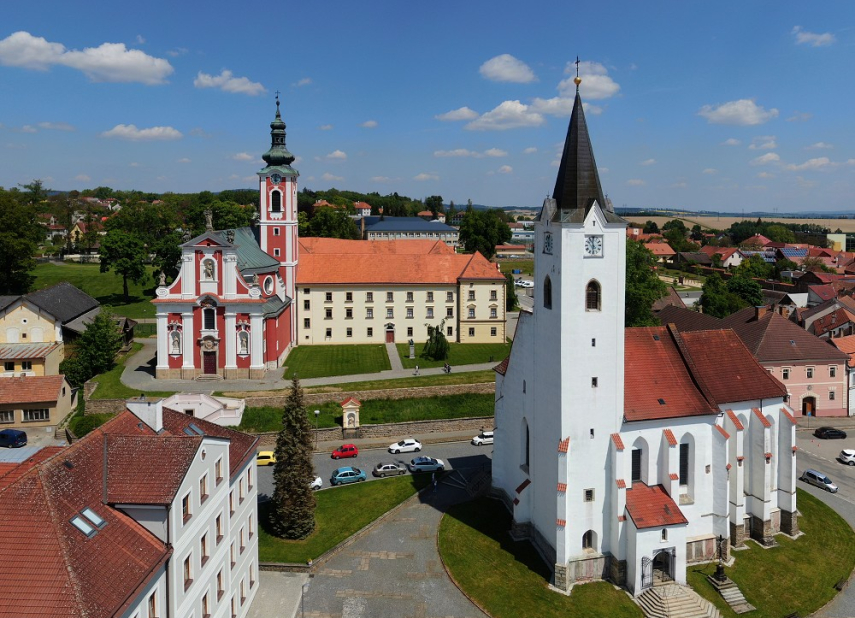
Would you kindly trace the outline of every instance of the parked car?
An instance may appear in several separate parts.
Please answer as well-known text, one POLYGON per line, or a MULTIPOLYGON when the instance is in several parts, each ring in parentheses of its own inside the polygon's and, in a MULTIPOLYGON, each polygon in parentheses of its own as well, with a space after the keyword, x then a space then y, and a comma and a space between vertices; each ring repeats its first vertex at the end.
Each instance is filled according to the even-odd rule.
POLYGON ((474 437, 471 441, 473 445, 479 446, 487 444, 493 444, 494 440, 494 436, 493 431, 482 431, 479 435, 474 437))
POLYGON ((846 464, 851 466, 855 466, 855 449, 843 449, 838 457, 838 460, 846 464))
POLYGON ((275 455, 273 451, 260 451, 257 453, 256 462, 257 466, 266 466, 275 465, 276 461, 275 455))
POLYGON ((341 458, 356 457, 358 456, 358 449, 355 445, 351 444, 345 444, 340 447, 332 452, 332 458, 337 460, 341 458))
POLYGON ((313 481, 310 484, 310 488, 313 490, 318 490, 322 488, 322 478, 319 476, 315 476, 313 481))
POLYGON ((389 453, 396 454, 403 452, 419 452, 423 445, 418 441, 412 438, 408 438, 393 444, 388 447, 389 453))
POLYGON ((816 429, 814 433, 815 437, 822 439, 845 439, 847 436, 846 432, 832 427, 821 427, 816 429))
POLYGON ((393 463, 379 463, 373 468, 372 474, 376 477, 381 477, 401 475, 405 474, 407 470, 405 466, 400 465, 393 463))
POLYGON ((528 288, 532 288, 535 286, 534 285, 533 281, 523 280, 525 279, 519 278, 514 282, 514 283, 516 287, 528 288))
POLYGON ((837 493, 838 488, 831 480, 828 476, 820 472, 811 469, 807 469, 800 478, 802 481, 833 493, 837 493))
POLYGON ((422 456, 412 459, 409 466, 409 470, 413 473, 422 472, 427 472, 444 471, 444 464, 443 460, 422 456))
POLYGON ((13 448, 23 447, 27 445, 27 435, 24 431, 13 429, 5 429, 0 432, 0 446, 4 447, 13 448))
POLYGON ((351 467, 341 467, 333 471, 330 480, 330 484, 333 486, 364 481, 367 479, 365 472, 357 468, 351 467))

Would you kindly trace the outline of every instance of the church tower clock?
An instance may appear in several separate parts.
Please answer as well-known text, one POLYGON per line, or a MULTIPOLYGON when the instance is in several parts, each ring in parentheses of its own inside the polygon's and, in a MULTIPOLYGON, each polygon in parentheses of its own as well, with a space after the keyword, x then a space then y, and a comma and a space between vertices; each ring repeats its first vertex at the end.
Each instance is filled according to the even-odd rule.
POLYGON ((262 157, 267 166, 259 171, 260 208, 259 219, 260 236, 259 241, 261 249, 278 260, 280 264, 280 273, 284 282, 285 294, 293 300, 296 292, 296 270, 298 258, 297 231, 297 178, 300 174, 290 166, 296 158, 286 149, 286 123, 281 119, 279 98, 277 92, 275 117, 271 124, 271 147, 262 157))

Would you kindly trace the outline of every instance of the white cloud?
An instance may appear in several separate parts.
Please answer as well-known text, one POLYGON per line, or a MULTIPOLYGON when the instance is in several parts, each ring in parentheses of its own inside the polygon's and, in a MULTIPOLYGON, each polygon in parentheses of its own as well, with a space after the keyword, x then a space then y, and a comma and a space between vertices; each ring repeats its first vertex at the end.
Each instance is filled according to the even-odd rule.
POLYGON ((190 130, 189 135, 196 137, 202 137, 204 138, 211 137, 211 135, 201 128, 197 127, 190 130))
POLYGON ((771 163, 780 161, 780 156, 775 153, 771 152, 760 156, 750 161, 750 165, 763 165, 771 163))
POLYGON ((497 148, 493 148, 486 150, 482 153, 463 148, 459 148, 452 150, 438 150, 433 153, 435 157, 445 158, 452 157, 470 157, 474 158, 493 157, 500 157, 507 156, 507 152, 497 148))
POLYGON ((133 168, 140 167, 140 163, 136 162, 131 162, 129 165, 129 167, 135 167, 133 168))
POLYGON ((706 175, 714 175, 718 173, 718 170, 714 168, 707 168, 703 170, 702 169, 702 173, 706 175))
POLYGON ((175 70, 167 60, 150 56, 139 50, 129 50, 123 43, 104 43, 94 48, 85 48, 81 51, 67 49, 60 43, 52 43, 41 37, 35 37, 24 31, 18 31, 0 41, 0 65, 11 66, 36 70, 46 70, 53 66, 63 66, 79 70, 94 82, 135 82, 151 85, 165 83, 167 77, 175 70))
POLYGON ((267 91, 261 83, 251 81, 245 77, 235 77, 231 70, 223 69, 220 74, 216 76, 204 73, 200 71, 195 79, 193 83, 196 88, 217 88, 225 92, 232 93, 246 94, 252 96, 259 95, 267 91))
POLYGON ((815 181, 811 181, 806 179, 801 176, 796 176, 796 180, 800 187, 808 189, 815 187, 817 183, 815 181))
POLYGON ((855 165, 855 158, 851 158, 846 161, 847 166, 848 165, 855 165))
POLYGON ((526 127, 534 127, 542 125, 545 121, 544 117, 540 113, 534 112, 526 105, 517 100, 505 101, 495 108, 467 124, 465 128, 469 130, 503 130, 526 127))
POLYGON ((812 114, 805 112, 797 112, 792 116, 788 117, 786 120, 789 122, 804 122, 812 118, 812 114))
POLYGON ((602 114, 603 108, 599 106, 594 105, 587 102, 583 102, 583 111, 588 115, 598 115, 602 114))
MULTIPOLYGON (((586 100, 595 100, 613 97, 619 92, 620 86, 608 75, 608 71, 603 64, 591 61, 585 61, 579 63, 579 76, 582 80, 579 91, 583 92, 586 100)), ((575 98, 576 86, 574 82, 576 74, 576 66, 574 62, 567 62, 564 73, 569 76, 561 81, 558 86, 559 93, 565 97, 575 98)))
POLYGON ((334 125, 330 124, 325 124, 320 126, 319 125, 319 129, 323 131, 328 131, 333 129, 334 127, 334 125))
POLYGON ((324 157, 328 160, 346 160, 347 156, 345 152, 338 149, 328 154, 324 157))
POLYGON ((778 109, 767 110, 750 99, 742 99, 721 104, 715 107, 708 105, 703 106, 697 114, 706 118, 710 124, 721 124, 747 126, 762 124, 778 116, 778 109))
POLYGON ((688 186, 686 182, 678 182, 671 185, 671 188, 687 188, 687 186, 688 186))
POLYGON ((641 167, 642 166, 650 166, 655 164, 656 160, 652 158, 650 158, 640 162, 641 167))
POLYGON ((181 163, 190 163, 191 161, 191 159, 190 159, 186 157, 180 159, 176 162, 181 163))
POLYGON ((468 107, 466 106, 441 114, 435 116, 435 118, 441 121, 457 121, 472 120, 478 117, 478 113, 468 107))
POLYGON ((759 178, 768 179, 775 178, 775 174, 773 174, 769 172, 764 171, 759 173, 756 176, 759 178))
POLYGON ((811 171, 828 169, 837 165, 828 158, 824 157, 810 159, 801 164, 790 164, 785 167, 788 171, 811 171))
POLYGON ((484 151, 483 155, 487 157, 503 157, 508 155, 507 151, 502 150, 497 148, 491 148, 484 151))
POLYGON ((513 172, 513 168, 509 165, 502 165, 497 171, 501 174, 510 174, 513 172))
POLYGON ((601 175, 606 174, 610 172, 610 169, 607 167, 599 167, 598 170, 600 174, 601 175))
POLYGON ((307 77, 305 77, 297 81, 294 85, 297 87, 301 87, 312 84, 312 79, 307 77))
POLYGON ((530 107, 532 112, 541 113, 559 117, 569 117, 572 112, 574 99, 566 97, 554 97, 550 99, 534 98, 530 107))
POLYGON ((506 54, 502 54, 489 60, 482 64, 479 70, 480 74, 485 78, 489 80, 499 82, 528 83, 538 81, 535 75, 528 65, 513 56, 506 54))
POLYGON ((375 128, 378 126, 378 122, 375 120, 369 120, 360 124, 361 127, 366 128, 375 128))
POLYGON ((91 181, 91 177, 85 174, 80 174, 74 177, 74 179, 78 181, 84 182, 88 182, 91 181))
POLYGON ((644 180, 640 179, 629 179, 626 184, 630 186, 643 186, 647 183, 644 180))
POLYGON ((384 176, 375 176, 370 178, 371 181, 376 182, 383 183, 391 181, 391 178, 384 176))
POLYGON ((777 148, 777 144, 775 140, 775 136, 758 136, 753 138, 751 144, 749 145, 749 149, 754 150, 769 150, 777 148))
POLYGON ((836 38, 834 34, 830 33, 822 33, 822 34, 806 31, 800 26, 795 26, 790 33, 794 35, 797 44, 806 44, 815 47, 829 46, 836 42, 836 38))
POLYGON ((146 40, 143 36, 138 34, 136 37, 136 40, 138 44, 143 44, 147 41, 146 40))
POLYGON ((189 51, 187 48, 179 47, 172 50, 167 51, 166 54, 172 57, 177 57, 185 54, 189 51))
POLYGON ((74 131, 75 127, 67 123, 61 122, 40 122, 37 127, 48 130, 70 131, 74 131))
POLYGON ((523 150, 523 154, 533 154, 537 152, 537 148, 535 147, 528 147, 523 150))
POLYGON ((327 173, 322 174, 321 179, 325 181, 344 181, 344 178, 340 176, 337 176, 327 172, 327 173))
POLYGON ((232 155, 231 159, 238 161, 250 161, 255 160, 256 157, 246 152, 240 152, 232 155))
POLYGON ((439 180, 439 176, 435 174, 431 173, 421 173, 413 177, 414 180, 418 181, 439 180))
POLYGON ((808 150, 827 149, 832 149, 834 148, 833 144, 828 143, 824 142, 817 142, 804 148, 808 150))
POLYGON ((730 138, 726 140, 720 145, 731 146, 737 146, 741 144, 741 141, 735 138, 730 138))
POLYGON ((20 128, 20 132, 27 133, 36 133, 37 129, 31 125, 25 125, 20 128))
POLYGON ((111 129, 102 133, 100 137, 111 138, 116 138, 137 141, 161 141, 181 139, 183 136, 181 132, 170 126, 158 126, 142 129, 137 128, 133 123, 128 125, 120 124, 111 129))

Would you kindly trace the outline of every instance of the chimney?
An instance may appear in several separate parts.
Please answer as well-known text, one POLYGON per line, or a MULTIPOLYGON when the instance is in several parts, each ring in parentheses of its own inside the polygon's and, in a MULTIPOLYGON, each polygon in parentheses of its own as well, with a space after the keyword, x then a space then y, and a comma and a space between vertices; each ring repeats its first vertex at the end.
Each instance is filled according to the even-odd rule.
POLYGON ((763 305, 761 306, 755 306, 755 321, 758 320, 764 316, 767 312, 767 306, 763 305))
POLYGON ((163 407, 161 398, 151 400, 147 400, 143 393, 139 398, 127 400, 126 405, 128 410, 149 426, 153 430, 158 433, 163 429, 163 407))

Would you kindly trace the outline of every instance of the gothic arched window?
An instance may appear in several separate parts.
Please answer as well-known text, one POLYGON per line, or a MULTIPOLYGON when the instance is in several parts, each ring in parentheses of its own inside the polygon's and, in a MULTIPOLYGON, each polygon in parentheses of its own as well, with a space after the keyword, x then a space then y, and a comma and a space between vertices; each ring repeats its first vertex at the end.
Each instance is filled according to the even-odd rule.
POLYGON ((271 212, 281 212, 281 192, 277 191, 273 191, 271 194, 271 212))
POLYGON ((599 283, 593 280, 588 283, 586 290, 586 310, 591 311, 600 311, 601 307, 601 288, 599 283))
POLYGON ((550 277, 546 275, 543 286, 543 304, 544 308, 548 309, 552 309, 552 289, 550 277))

